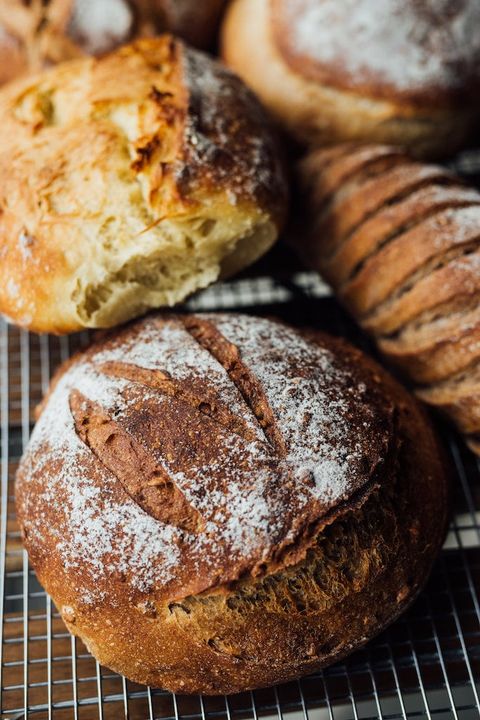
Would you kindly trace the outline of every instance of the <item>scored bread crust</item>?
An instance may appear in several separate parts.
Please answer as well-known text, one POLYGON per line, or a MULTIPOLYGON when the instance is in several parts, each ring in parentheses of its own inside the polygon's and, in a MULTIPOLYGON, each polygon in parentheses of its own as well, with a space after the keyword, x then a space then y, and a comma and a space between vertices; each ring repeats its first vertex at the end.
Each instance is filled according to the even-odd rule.
POLYGON ((444 536, 446 519, 446 472, 433 430, 416 402, 371 360, 342 341, 313 332, 302 333, 270 320, 236 315, 160 316, 153 316, 104 337, 59 369, 16 477, 16 504, 23 540, 40 581, 50 593, 70 631, 80 637, 100 662, 136 681, 181 692, 230 693, 284 681, 328 664, 367 641, 408 606, 422 585, 444 536))
POLYGON ((259 104, 238 78, 214 61, 167 35, 153 40, 142 40, 101 59, 83 58, 6 86, 0 93, 0 119, 3 130, 0 151, 2 182, 0 209, 0 311, 17 323, 36 331, 64 333, 87 327, 110 327, 154 307, 173 304, 220 277, 231 275, 260 257, 275 241, 286 210, 286 184, 275 141, 259 104))
POLYGON ((458 177, 440 167, 418 163, 386 147, 344 145, 337 148, 336 153, 320 150, 309 153, 299 166, 299 176, 306 196, 307 232, 292 234, 291 240, 310 266, 321 272, 342 302, 365 330, 373 336, 380 350, 414 385, 419 396, 451 418, 467 436, 467 442, 477 450, 480 422, 476 408, 479 391, 480 334, 480 193, 475 189, 466 187, 458 177))
POLYGON ((52 65, 89 54, 99 56, 135 39, 154 36, 164 32, 171 32, 197 47, 205 48, 210 45, 217 29, 224 0, 160 0, 46 0, 34 0, 27 4, 19 0, 11 0, 0 3, 0 61, 0 84, 27 73, 37 72, 52 65))
POLYGON ((478 111, 472 102, 479 88, 478 60, 480 56, 480 45, 473 29, 480 14, 475 0, 459 3, 454 17, 410 0, 378 7, 373 0, 354 2, 347 0, 301 0, 297 3, 286 0, 235 0, 228 7, 222 27, 222 54, 226 61, 255 91, 281 124, 301 142, 316 145, 331 144, 347 140, 396 144, 408 147, 418 156, 435 157, 449 154, 464 143, 478 119, 478 111), (411 25, 411 33, 406 26, 404 44, 399 42, 399 24, 411 25), (394 28, 395 36, 383 31, 394 28))

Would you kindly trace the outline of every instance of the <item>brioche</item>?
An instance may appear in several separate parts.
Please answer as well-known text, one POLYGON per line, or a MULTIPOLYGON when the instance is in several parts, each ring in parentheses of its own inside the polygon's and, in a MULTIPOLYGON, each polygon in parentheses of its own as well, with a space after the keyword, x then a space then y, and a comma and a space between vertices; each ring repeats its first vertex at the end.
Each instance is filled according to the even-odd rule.
POLYGON ((462 0, 452 3, 447 0, 381 0, 234 0, 228 7, 222 30, 222 54, 226 61, 255 91, 281 124, 302 143, 321 145, 347 141, 373 142, 404 145, 420 156, 439 156, 451 153, 465 142, 480 116, 476 100, 480 86, 480 5, 477 0, 462 0))
POLYGON ((102 59, 85 58, 60 65, 33 78, 9 84, 0 91, 0 171, 2 178, 0 209, 0 311, 17 324, 39 332, 66 333, 85 327, 111 327, 154 307, 174 304, 220 277, 231 275, 260 257, 276 240, 286 207, 286 186, 277 148, 262 109, 238 78, 214 61, 168 36, 129 45, 102 59))
POLYGON ((478 448, 480 433, 480 415, 478 411, 480 346, 480 193, 463 185, 462 181, 444 168, 415 162, 392 148, 343 145, 336 148, 335 152, 319 150, 311 152, 300 164, 299 177, 305 194, 308 232, 292 236, 292 241, 309 265, 322 273, 343 303, 366 331, 372 335, 383 355, 411 381, 420 397, 449 416, 466 436, 470 446, 478 448))
POLYGON ((106 335, 58 371, 16 476, 16 504, 23 540, 39 579, 54 600, 69 630, 82 639, 98 661, 136 681, 184 693, 230 693, 289 680, 329 664, 360 646, 402 612, 421 588, 444 536, 446 517, 446 482, 444 465, 432 429, 418 404, 376 364, 343 342, 314 332, 300 332, 271 320, 239 315, 156 315, 106 335))
POLYGON ((136 38, 156 35, 168 31, 180 36, 195 46, 205 48, 211 44, 216 31, 224 0, 119 0, 32 0, 27 3, 22 0, 0 0, 0 84, 23 74, 35 72, 59 62, 76 58, 86 54, 102 55, 136 38))

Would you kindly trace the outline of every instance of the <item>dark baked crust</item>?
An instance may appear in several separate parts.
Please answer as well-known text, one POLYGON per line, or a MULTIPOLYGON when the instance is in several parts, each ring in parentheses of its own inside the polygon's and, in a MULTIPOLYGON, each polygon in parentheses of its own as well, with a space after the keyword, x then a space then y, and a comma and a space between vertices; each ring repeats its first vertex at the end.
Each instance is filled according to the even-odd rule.
POLYGON ((311 153, 301 164, 300 173, 308 200, 309 232, 292 240, 309 264, 323 274, 352 314, 375 339, 380 349, 415 385, 419 396, 452 418, 461 431, 473 436, 480 431, 480 421, 475 410, 478 385, 480 314, 480 193, 440 167, 417 163, 405 156, 392 155, 389 148, 345 146, 345 153, 338 150, 336 155, 321 150, 311 153))
POLYGON ((81 637, 100 661, 138 681, 185 692, 224 693, 280 682, 319 667, 354 649, 391 621, 415 596, 441 543, 446 523, 446 475, 433 431, 415 402, 375 364, 345 343, 315 333, 302 334, 270 321, 242 316, 155 316, 104 338, 69 363, 56 377, 17 477, 17 511, 32 564, 71 631, 81 637))

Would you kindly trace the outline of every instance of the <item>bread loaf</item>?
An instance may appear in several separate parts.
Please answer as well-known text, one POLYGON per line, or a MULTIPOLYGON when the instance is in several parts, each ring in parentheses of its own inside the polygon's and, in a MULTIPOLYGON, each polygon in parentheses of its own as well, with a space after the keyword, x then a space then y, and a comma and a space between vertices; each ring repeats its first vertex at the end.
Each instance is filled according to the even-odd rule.
POLYGON ((136 38, 156 35, 169 31, 202 48, 209 46, 216 31, 224 0, 109 0, 32 0, 27 3, 20 0, 0 0, 0 84, 23 74, 35 72, 59 62, 76 58, 86 54, 102 55, 136 38))
POLYGON ((230 276, 259 257, 275 242, 286 208, 286 187, 278 150, 265 116, 255 99, 238 78, 214 61, 169 36, 129 45, 102 59, 85 58, 60 65, 35 77, 9 84, 0 91, 0 172, 3 180, 0 201, 0 311, 16 323, 39 332, 66 333, 86 327, 109 327, 135 316, 149 308, 173 304, 220 277, 230 276))
POLYGON ((53 598, 69 630, 81 638, 100 662, 136 681, 180 692, 230 693, 284 681, 319 668, 356 649, 400 614, 421 588, 444 535, 446 518, 446 475, 433 431, 418 404, 378 366, 342 341, 252 316, 214 315, 152 316, 104 337, 62 367, 57 374, 19 469, 16 487, 17 512, 26 548, 40 581, 53 598))
POLYGON ((282 125, 304 144, 321 145, 351 140, 404 145, 420 156, 439 156, 451 153, 464 143, 480 117, 476 100, 480 86, 480 5, 477 0, 426 0, 258 0, 234 0, 228 7, 222 31, 222 55, 254 90, 282 125))
POLYGON ((451 417, 472 447, 477 448, 480 429, 478 364, 480 360, 480 193, 463 185, 460 180, 444 168, 415 162, 391 148, 382 146, 337 146, 335 152, 318 150, 309 154, 299 168, 310 216, 308 233, 292 239, 310 266, 320 271, 361 326, 373 336, 384 356, 412 382, 419 396, 451 417))

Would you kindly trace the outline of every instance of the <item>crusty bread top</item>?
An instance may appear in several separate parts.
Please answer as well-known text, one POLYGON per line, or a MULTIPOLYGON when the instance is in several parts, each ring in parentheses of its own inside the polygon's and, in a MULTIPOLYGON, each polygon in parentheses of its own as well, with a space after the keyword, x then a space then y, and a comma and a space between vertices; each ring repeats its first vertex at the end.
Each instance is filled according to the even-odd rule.
POLYGON ((214 37, 224 0, 119 0, 31 0, 27 3, 22 0, 1 0, 0 5, 0 59, 4 60, 0 67, 0 84, 28 72, 34 72, 60 62, 79 57, 85 54, 101 55, 111 51, 135 38, 155 36, 163 32, 172 32, 198 47, 207 47, 214 37))
POLYGON ((246 251, 230 268, 223 265, 226 255, 233 254, 240 239, 268 225, 268 242, 259 238, 250 247, 251 262, 273 242, 285 211, 286 189, 276 146, 259 104, 241 81, 226 68, 169 36, 129 45, 102 59, 85 58, 60 65, 44 73, 5 86, 0 93, 0 172, 2 179, 0 202, 0 310, 16 322, 38 331, 65 333, 86 326, 109 327, 151 307, 177 302, 196 289, 248 262, 246 251), (108 317, 92 317, 119 286, 128 297, 120 295, 108 317), (138 306, 143 292, 148 294, 163 275, 162 296, 138 306), (203 249, 212 235, 211 259, 203 249), (128 315, 130 303, 138 303, 128 315))
POLYGON ((359 352, 337 340, 319 335, 305 335, 273 321, 246 316, 245 315, 151 316, 101 340, 62 367, 47 398, 18 473, 17 502, 21 522, 32 544, 56 547, 89 603, 128 587, 133 594, 151 590, 167 601, 223 585, 248 573, 254 575, 299 561, 321 528, 366 499, 377 486, 394 477, 399 442, 395 401, 385 393, 382 373, 359 352), (54 524, 46 515, 55 513, 54 524))
POLYGON ((480 84, 480 3, 475 0, 321 0, 269 0, 271 7, 273 36, 285 60, 294 70, 308 79, 321 83, 381 98, 398 96, 415 101, 437 103, 461 96, 466 99, 480 84))
POLYGON ((311 266, 320 271, 361 326, 374 337, 381 352, 413 383, 418 395, 450 417, 467 437, 467 442, 478 453, 480 431, 480 194, 476 188, 466 187, 461 179, 440 166, 419 163, 387 146, 336 145, 334 150, 317 149, 308 154, 299 164, 299 185, 303 186, 306 202, 299 215, 307 221, 308 231, 290 239, 311 266))
POLYGON ((219 185, 239 198, 257 198, 282 203, 269 184, 276 181, 277 159, 268 135, 261 128, 267 121, 253 95, 233 73, 205 55, 186 47, 168 34, 156 39, 139 41, 101 59, 86 58, 68 63, 11 84, 0 93, 2 186, 15 180, 15 165, 8 174, 7 160, 30 160, 32 176, 39 170, 35 154, 50 143, 81 144, 80 134, 92 143, 97 135, 101 146, 102 133, 110 138, 118 133, 126 137, 135 170, 148 185, 148 196, 153 206, 168 213, 170 203, 195 202, 198 193, 217 190, 219 185))

